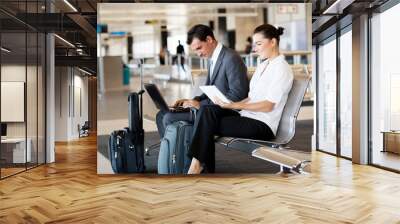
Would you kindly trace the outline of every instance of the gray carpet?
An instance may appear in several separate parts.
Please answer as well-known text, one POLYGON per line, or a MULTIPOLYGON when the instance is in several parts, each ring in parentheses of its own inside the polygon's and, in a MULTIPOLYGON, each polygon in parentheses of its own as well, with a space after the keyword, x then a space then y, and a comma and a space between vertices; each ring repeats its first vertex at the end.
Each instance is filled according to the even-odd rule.
MULTIPOLYGON (((216 144, 216 173, 275 173, 279 171, 279 166, 253 157, 248 153, 256 146, 253 146, 241 143, 238 143, 232 146, 234 149, 227 150, 224 146, 216 144)), ((292 149, 309 152, 311 149, 311 138, 313 126, 313 120, 306 120, 304 121, 298 121, 296 125, 296 135, 290 145, 292 149)), ((147 173, 157 173, 157 168, 158 148, 152 151, 151 151, 149 156, 145 156, 146 170, 147 173)), ((108 140, 109 136, 104 135, 98 136, 97 143, 99 152, 103 154, 107 158, 109 158, 108 151, 108 140)), ((145 133, 145 146, 159 142, 159 135, 155 132, 145 133)))

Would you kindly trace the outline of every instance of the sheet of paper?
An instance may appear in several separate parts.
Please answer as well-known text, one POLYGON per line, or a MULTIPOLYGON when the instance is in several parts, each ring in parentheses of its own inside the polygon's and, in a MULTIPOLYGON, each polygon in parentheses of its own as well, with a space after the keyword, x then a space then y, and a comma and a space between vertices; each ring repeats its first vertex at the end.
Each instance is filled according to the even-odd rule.
POLYGON ((219 90, 215 85, 211 85, 213 86, 201 86, 199 87, 208 97, 213 103, 217 103, 215 101, 216 98, 218 98, 225 103, 231 103, 231 101, 222 93, 219 90))

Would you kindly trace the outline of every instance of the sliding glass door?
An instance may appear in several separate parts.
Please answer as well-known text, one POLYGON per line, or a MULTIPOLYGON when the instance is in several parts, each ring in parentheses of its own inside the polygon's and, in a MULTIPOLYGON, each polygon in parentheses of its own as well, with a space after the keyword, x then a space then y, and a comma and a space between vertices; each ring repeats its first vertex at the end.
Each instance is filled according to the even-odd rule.
POLYGON ((318 150, 325 151, 331 153, 336 154, 336 116, 336 98, 337 94, 336 89, 336 36, 332 36, 318 46, 317 52, 318 58, 317 57, 318 70, 317 74, 318 86, 318 106, 317 110, 318 116, 317 122, 318 128, 318 150))
POLYGON ((371 19, 371 85, 371 93, 370 102, 371 106, 370 117, 371 122, 370 129, 370 136, 372 144, 371 153, 371 160, 372 164, 395 170, 400 171, 400 102, 399 98, 400 94, 400 69, 398 57, 400 50, 399 40, 400 34, 397 28, 400 17, 400 3, 385 11, 373 15, 371 19))
POLYGON ((351 159, 352 155, 352 28, 351 24, 336 32, 335 35, 333 35, 320 43, 318 46, 316 62, 317 64, 317 118, 317 149, 321 151, 351 159))

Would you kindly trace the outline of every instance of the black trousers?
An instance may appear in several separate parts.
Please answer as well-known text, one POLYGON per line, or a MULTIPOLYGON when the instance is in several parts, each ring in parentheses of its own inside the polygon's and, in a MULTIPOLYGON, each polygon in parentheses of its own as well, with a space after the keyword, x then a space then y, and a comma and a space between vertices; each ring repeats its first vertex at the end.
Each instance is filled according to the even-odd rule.
POLYGON ((215 135, 229 137, 236 137, 263 140, 270 140, 275 137, 269 126, 262 122, 251 118, 243 117, 236 111, 227 109, 223 109, 219 106, 215 105, 205 105, 200 108, 194 126, 194 131, 193 138, 188 155, 191 158, 195 158, 200 161, 209 173, 215 172, 215 148, 214 137, 215 135))

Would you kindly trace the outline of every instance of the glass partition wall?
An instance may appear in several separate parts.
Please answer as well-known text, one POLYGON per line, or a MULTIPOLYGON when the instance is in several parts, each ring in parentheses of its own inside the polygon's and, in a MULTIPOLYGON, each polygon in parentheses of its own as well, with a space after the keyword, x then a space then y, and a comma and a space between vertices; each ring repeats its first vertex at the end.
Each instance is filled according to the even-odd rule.
POLYGON ((336 154, 336 131, 337 133, 336 124, 336 60, 336 36, 334 35, 323 42, 319 45, 317 50, 318 70, 318 94, 318 124, 317 122, 318 128, 318 149, 329 153, 336 154))
POLYGON ((374 13, 371 18, 371 82, 370 86, 371 90, 370 103, 370 138, 371 142, 370 157, 370 163, 377 166, 400 172, 400 102, 399 98, 400 92, 400 67, 398 61, 398 55, 400 51, 400 46, 398 42, 400 34, 396 28, 400 17, 400 4, 398 4, 381 12, 374 13))
POLYGON ((368 164, 400 173, 400 101, 398 97, 400 93, 400 67, 398 63, 399 44, 400 34, 395 28, 400 20, 400 5, 398 1, 390 0, 368 12, 368 32, 354 33, 355 38, 353 41, 352 27, 351 23, 346 27, 340 30, 336 30, 336 37, 330 37, 317 43, 317 98, 317 150, 332 154, 352 160, 352 80, 352 43, 364 38, 368 39, 368 61, 365 67, 368 77, 368 87, 368 98, 368 164))
POLYGON ((1 132, 0 157, 0 179, 4 178, 37 166, 41 164, 45 163, 45 71, 45 34, 22 22, 21 18, 28 13, 38 13, 42 10, 40 1, 26 2, 28 1, 20 1, 15 5, 20 12, 14 13, 9 13, 3 7, 7 2, 0 3, 0 43, 1 51, 0 62, 1 100, 0 110, 1 132))
POLYGON ((348 158, 352 158, 352 99, 352 38, 351 25, 341 31, 340 42, 340 47, 339 52, 340 58, 339 62, 340 66, 340 106, 339 110, 340 112, 340 152, 341 156, 348 158))
POLYGON ((340 30, 333 35, 320 42, 317 46, 317 54, 316 58, 317 62, 317 117, 316 121, 317 129, 317 149, 324 152, 346 158, 351 160, 352 154, 352 150, 351 146, 352 138, 352 63, 352 28, 349 24, 348 26, 340 30))

